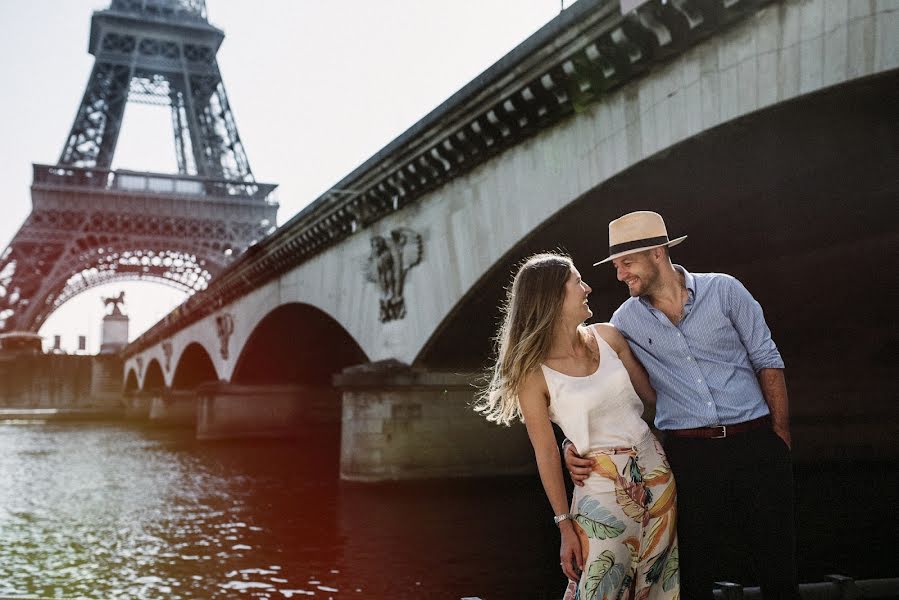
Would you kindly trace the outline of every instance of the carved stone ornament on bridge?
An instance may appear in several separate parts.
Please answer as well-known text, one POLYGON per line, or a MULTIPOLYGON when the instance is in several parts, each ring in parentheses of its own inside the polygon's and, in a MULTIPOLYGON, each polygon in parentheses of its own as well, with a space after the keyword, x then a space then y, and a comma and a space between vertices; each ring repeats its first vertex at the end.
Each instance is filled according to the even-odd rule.
POLYGON ((386 322, 404 318, 406 312, 403 294, 404 283, 407 272, 422 261, 422 237, 410 228, 399 228, 391 231, 389 239, 381 236, 373 236, 370 241, 371 249, 367 264, 366 273, 367 280, 377 284, 380 290, 380 322, 386 322))
POLYGON ((139 373, 143 371, 143 366, 144 360, 143 362, 143 357, 138 356, 135 360, 137 365, 138 371, 139 373))
POLYGON ((233 316, 229 313, 223 313, 215 317, 216 330, 220 343, 220 354, 223 360, 228 360, 229 356, 229 341, 234 329, 234 325, 233 316))
POLYGON ((173 345, 171 341, 164 341, 162 344, 162 349, 165 361, 165 370, 168 372, 170 369, 170 363, 173 352, 173 345))

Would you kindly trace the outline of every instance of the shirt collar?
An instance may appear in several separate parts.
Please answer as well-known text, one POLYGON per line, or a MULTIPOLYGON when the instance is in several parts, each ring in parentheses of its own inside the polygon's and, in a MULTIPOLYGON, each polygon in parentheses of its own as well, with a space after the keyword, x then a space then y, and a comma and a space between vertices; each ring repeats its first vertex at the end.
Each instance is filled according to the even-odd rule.
POLYGON ((688 302, 692 301, 695 296, 696 291, 695 286, 695 279, 693 275, 689 272, 681 265, 674 264, 673 267, 684 276, 685 284, 687 288, 689 293, 689 297, 688 302))

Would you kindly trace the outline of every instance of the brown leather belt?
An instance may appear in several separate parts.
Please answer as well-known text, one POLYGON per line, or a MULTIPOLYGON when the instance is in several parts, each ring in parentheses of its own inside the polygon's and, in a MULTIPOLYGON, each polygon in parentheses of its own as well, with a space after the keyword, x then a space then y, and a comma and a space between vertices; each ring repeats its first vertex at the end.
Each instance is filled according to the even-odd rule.
POLYGON ((665 430, 665 435, 675 437, 717 439, 725 438, 733 434, 739 433, 764 427, 770 426, 771 421, 770 414, 765 416, 744 422, 730 425, 721 425, 688 429, 665 430))

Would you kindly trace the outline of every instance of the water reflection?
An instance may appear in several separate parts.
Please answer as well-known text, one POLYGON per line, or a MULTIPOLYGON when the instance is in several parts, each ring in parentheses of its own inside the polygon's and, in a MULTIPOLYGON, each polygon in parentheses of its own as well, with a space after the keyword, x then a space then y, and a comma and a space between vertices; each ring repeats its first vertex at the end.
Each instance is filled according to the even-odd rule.
POLYGON ((198 444, 185 434, 111 426, 57 426, 25 427, 8 425, 0 428, 0 595, 82 596, 93 598, 185 598, 274 597, 456 598, 486 594, 485 587, 524 597, 558 597, 558 574, 546 573, 544 565, 553 565, 552 531, 534 524, 534 501, 542 501, 534 480, 511 479, 497 491, 480 482, 371 485, 338 484, 335 439, 307 439, 300 443, 266 442, 198 444), (509 565, 509 555, 525 557, 509 565))
MULTIPOLYGON (((564 584, 556 562, 558 537, 537 477, 384 484, 340 484, 337 479, 337 438, 333 432, 294 442, 197 443, 188 432, 145 430, 122 426, 30 425, 0 424, 0 596, 25 595, 98 598, 276 598, 457 599, 462 598, 558 600, 564 584)), ((859 577, 896 576, 891 560, 896 535, 883 521, 899 500, 894 465, 873 464, 802 468, 797 474, 801 580, 819 580, 832 571, 859 577)))

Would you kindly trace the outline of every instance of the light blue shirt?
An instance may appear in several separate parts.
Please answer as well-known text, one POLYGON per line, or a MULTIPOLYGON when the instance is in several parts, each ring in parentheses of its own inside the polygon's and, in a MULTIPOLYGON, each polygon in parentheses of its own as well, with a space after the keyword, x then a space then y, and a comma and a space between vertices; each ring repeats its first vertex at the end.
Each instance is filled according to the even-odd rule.
POLYGON ((623 334, 649 374, 650 380, 657 393, 655 426, 660 430, 680 429, 740 423, 769 414, 756 374, 763 368, 783 368, 784 364, 765 321, 761 306, 737 279, 729 275, 714 273, 691 274, 678 264, 673 266, 684 275, 688 293, 683 319, 674 326, 666 315, 654 307, 644 298, 629 298, 613 314, 611 321, 623 334))

